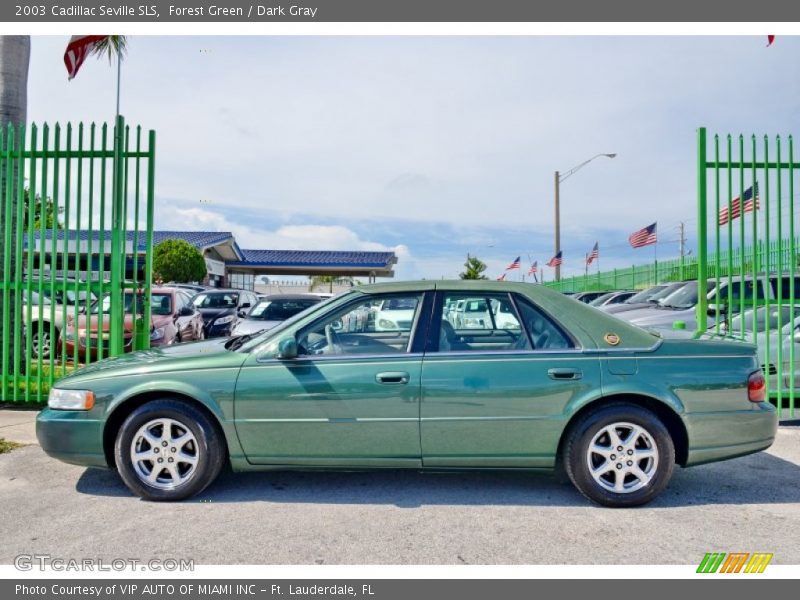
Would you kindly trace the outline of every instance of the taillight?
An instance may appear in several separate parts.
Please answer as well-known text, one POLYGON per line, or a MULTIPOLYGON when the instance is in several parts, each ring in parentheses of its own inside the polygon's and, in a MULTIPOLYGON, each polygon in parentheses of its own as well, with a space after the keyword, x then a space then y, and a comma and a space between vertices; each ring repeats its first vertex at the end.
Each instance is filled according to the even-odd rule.
POLYGON ((756 371, 749 376, 748 381, 748 399, 752 402, 764 402, 766 395, 766 382, 763 373, 760 371, 756 371))

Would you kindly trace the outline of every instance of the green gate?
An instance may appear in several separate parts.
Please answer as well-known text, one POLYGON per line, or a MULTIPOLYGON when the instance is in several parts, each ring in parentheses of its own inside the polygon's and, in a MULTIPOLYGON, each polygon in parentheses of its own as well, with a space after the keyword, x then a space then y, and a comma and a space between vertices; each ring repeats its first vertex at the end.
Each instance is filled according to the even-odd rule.
POLYGON ((710 144, 704 127, 698 133, 698 246, 697 279, 714 289, 710 300, 701 292, 697 308, 698 331, 704 331, 706 325, 714 332, 757 344, 760 362, 765 373, 768 394, 778 407, 780 416, 786 408, 791 419, 795 414, 796 374, 800 376, 796 344, 800 344, 800 308, 796 305, 797 249, 794 207, 794 176, 800 164, 794 161, 792 136, 787 139, 738 135, 714 136, 710 144))
POLYGON ((116 124, 10 127, 0 135, 0 231, 2 242, 0 257, 0 342, 1 402, 44 402, 54 381, 81 365, 149 346, 154 180, 155 132, 126 126, 123 117, 117 117, 116 124))

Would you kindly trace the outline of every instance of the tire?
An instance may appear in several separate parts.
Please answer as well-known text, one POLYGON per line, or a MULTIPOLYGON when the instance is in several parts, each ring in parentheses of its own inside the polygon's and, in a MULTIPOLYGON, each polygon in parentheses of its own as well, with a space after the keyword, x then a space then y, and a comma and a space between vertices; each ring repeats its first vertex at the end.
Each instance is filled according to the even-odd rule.
POLYGON ((41 350, 41 359, 49 359, 54 344, 50 337, 49 323, 42 323, 32 328, 31 345, 31 357, 34 359, 38 359, 41 350))
POLYGON ((564 445, 564 464, 569 478, 573 484, 585 497, 604 506, 616 508, 639 506, 648 503, 664 490, 672 475, 675 463, 674 443, 667 429, 654 413, 637 405, 622 403, 615 403, 600 408, 585 415, 570 428, 564 445), (613 433, 617 438, 616 444, 611 444, 613 433))
POLYGON ((174 501, 186 499, 201 492, 216 479, 225 460, 226 454, 223 435, 210 418, 189 403, 173 399, 163 399, 149 402, 134 410, 123 423, 117 435, 114 450, 117 469, 124 482, 133 493, 146 500, 161 501, 174 501), (133 452, 139 452, 143 458, 139 460, 134 459, 133 452))

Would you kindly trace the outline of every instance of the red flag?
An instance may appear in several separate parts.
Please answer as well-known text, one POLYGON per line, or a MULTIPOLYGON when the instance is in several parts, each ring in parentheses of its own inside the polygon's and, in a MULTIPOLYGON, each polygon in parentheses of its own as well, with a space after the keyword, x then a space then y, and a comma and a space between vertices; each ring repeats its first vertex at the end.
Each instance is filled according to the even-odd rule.
POLYGON ((72 36, 64 54, 64 60, 68 73, 68 79, 71 80, 76 76, 78 71, 95 44, 100 41, 105 39, 110 36, 101 36, 96 35, 92 36, 72 36))
POLYGON ((767 35, 768 39, 768 42, 767 47, 771 46, 773 43, 775 39, 775 35, 767 35))

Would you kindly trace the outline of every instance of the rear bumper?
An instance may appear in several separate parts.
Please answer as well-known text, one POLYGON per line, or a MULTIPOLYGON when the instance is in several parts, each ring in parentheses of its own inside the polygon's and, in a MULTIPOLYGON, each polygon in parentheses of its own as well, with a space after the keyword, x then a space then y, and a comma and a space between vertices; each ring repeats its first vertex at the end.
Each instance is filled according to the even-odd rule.
POLYGON ((90 418, 88 412, 78 411, 59 411, 45 408, 37 417, 36 424, 36 434, 40 445, 47 454, 64 462, 84 466, 109 467, 103 447, 103 430, 106 421, 90 418))
POLYGON ((689 449, 686 467, 733 458, 765 450, 773 444, 776 435, 778 423, 775 407, 763 402, 748 410, 710 413, 690 414, 685 417, 689 440, 689 449))

